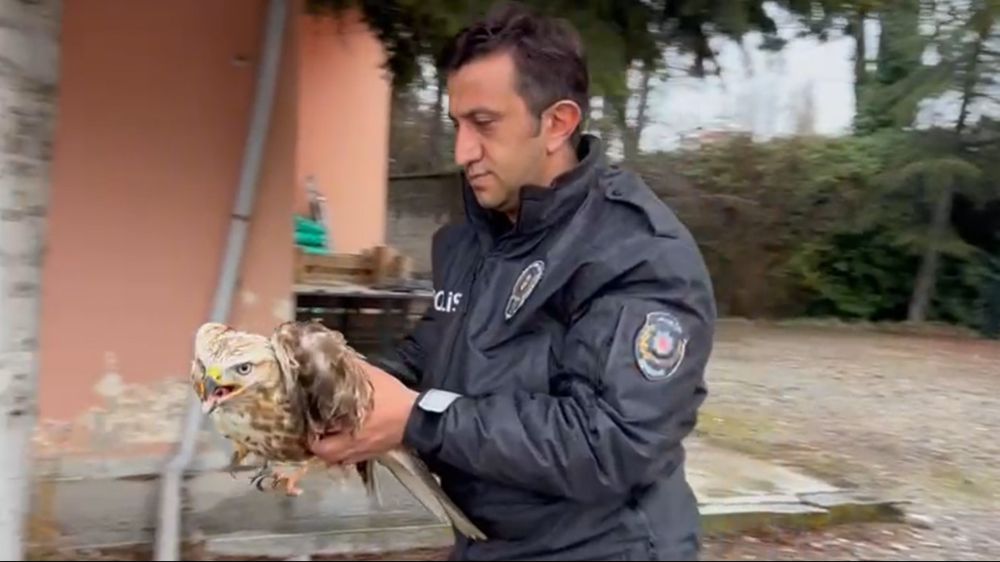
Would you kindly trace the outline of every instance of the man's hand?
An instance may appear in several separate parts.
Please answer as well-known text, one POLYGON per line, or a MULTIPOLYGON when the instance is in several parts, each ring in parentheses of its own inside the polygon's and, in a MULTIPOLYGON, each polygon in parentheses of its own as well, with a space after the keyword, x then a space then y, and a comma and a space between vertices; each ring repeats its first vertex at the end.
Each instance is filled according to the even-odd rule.
POLYGON ((355 437, 348 434, 330 436, 313 441, 310 445, 312 452, 329 464, 354 464, 368 459, 401 445, 406 425, 418 395, 393 376, 374 366, 365 362, 364 366, 373 386, 374 406, 366 422, 355 437))

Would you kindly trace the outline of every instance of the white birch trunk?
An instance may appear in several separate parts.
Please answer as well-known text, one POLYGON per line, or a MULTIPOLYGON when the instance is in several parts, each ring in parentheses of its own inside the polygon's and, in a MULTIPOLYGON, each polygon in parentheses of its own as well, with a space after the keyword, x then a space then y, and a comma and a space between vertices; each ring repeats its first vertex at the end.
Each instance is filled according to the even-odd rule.
POLYGON ((36 420, 40 301, 40 290, 49 184, 51 151, 57 96, 61 0, 0 0, 0 409, 0 560, 23 560, 25 545, 24 532, 29 506, 31 479, 30 442, 36 420))

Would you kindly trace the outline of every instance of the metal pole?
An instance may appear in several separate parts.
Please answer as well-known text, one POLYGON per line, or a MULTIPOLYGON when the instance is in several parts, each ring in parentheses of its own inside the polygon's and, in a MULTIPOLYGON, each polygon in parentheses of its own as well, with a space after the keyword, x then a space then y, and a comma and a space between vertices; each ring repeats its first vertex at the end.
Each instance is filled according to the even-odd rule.
MULTIPOLYGON (((228 319, 244 250, 246 236, 255 200, 264 148, 269 130, 280 60, 288 0, 270 0, 261 62, 258 71, 257 88, 237 194, 232 213, 229 235, 210 317, 212 321, 224 322, 228 319)), ((178 561, 181 536, 181 479, 192 459, 202 419, 200 407, 192 395, 186 414, 178 452, 167 464, 161 476, 160 504, 154 558, 160 561, 178 561)))

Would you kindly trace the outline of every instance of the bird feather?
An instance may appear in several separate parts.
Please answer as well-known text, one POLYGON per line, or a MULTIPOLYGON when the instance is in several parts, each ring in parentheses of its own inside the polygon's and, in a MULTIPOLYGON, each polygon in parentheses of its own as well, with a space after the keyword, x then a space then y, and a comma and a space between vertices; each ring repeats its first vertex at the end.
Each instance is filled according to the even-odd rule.
MULTIPOLYGON (((197 330, 192 368, 192 385, 203 401, 210 400, 206 388, 237 389, 211 410, 210 416, 224 436, 236 443, 240 456, 234 455, 234 467, 246 453, 254 453, 268 463, 291 468, 294 474, 276 477, 285 481, 288 493, 300 493, 295 483, 311 466, 320 462, 311 452, 308 441, 314 437, 342 433, 357 434, 367 420, 374 403, 374 389, 364 367, 364 357, 350 346, 343 334, 316 322, 286 322, 278 326, 268 338, 215 323, 205 324, 197 330), (237 373, 248 373, 245 378, 231 374, 234 365, 237 373), (215 369, 212 376, 207 375, 209 364, 215 369)), ((354 466, 370 497, 381 505, 381 491, 375 472, 376 463, 385 466, 409 492, 435 516, 472 540, 485 540, 486 536, 448 497, 426 466, 407 449, 398 448, 354 466)), ((261 477, 268 469, 266 465, 254 478, 259 488, 261 477)))

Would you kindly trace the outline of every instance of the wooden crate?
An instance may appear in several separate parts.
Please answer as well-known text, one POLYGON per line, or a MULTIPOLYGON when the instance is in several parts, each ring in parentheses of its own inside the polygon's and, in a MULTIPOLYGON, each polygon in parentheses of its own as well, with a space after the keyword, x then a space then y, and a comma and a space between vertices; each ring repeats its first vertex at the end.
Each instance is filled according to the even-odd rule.
POLYGON ((334 254, 324 255, 307 253, 300 250, 296 250, 294 278, 296 283, 317 285, 334 284, 350 284, 366 286, 378 286, 398 281, 410 280, 412 273, 412 258, 401 255, 392 248, 384 246, 378 246, 356 254, 334 254))

